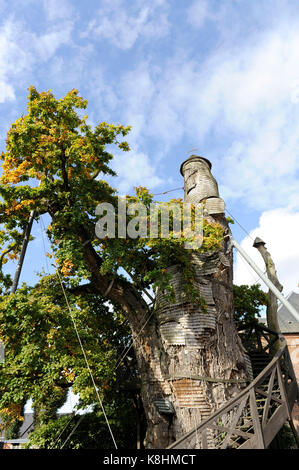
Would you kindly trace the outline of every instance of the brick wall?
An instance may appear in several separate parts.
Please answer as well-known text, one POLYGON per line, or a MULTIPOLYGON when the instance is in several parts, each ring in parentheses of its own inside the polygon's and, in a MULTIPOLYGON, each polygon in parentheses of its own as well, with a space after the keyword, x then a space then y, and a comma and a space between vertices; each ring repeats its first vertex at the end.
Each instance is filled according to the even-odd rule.
MULTIPOLYGON (((293 366, 297 381, 299 387, 299 333, 290 333, 286 334, 285 332, 284 336, 286 340, 288 347, 293 366)), ((292 414, 293 420, 298 433, 299 433, 299 404, 295 403, 292 414)))

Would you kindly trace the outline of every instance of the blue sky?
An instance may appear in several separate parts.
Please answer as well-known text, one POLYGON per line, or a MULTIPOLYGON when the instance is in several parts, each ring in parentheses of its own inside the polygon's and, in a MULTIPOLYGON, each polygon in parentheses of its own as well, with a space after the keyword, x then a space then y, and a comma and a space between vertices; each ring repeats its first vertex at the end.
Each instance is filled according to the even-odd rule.
MULTIPOLYGON (((129 155, 116 152, 113 166, 118 175, 113 184, 121 193, 132 192, 134 186, 142 185, 157 193, 184 185, 179 170, 181 162, 190 155, 190 150, 209 159, 228 209, 253 237, 258 235, 264 239, 273 256, 285 293, 298 289, 299 248, 297 243, 299 226, 298 168, 299 86, 299 6, 297 0, 116 0, 112 1, 30 0, 0 0, 0 149, 4 150, 6 133, 12 121, 25 112, 28 86, 35 85, 39 91, 51 89, 57 98, 74 88, 89 102, 87 113, 92 124, 102 121, 132 125, 129 141, 132 149, 129 155)), ((30 247, 21 280, 30 279, 32 272, 45 263, 38 225, 33 229, 37 237, 30 247)), ((232 228, 234 235, 262 267, 258 253, 251 247, 252 241, 236 223, 232 228)), ((238 258, 235 267, 235 281, 250 283, 257 279, 238 258)), ((177 191, 163 197, 182 197, 183 191, 177 191)))

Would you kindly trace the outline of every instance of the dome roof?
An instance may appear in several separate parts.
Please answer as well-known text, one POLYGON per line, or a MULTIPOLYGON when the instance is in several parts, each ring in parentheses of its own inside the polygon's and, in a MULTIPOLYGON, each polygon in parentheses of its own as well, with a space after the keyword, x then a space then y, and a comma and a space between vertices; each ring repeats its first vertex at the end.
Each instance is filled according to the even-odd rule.
POLYGON ((180 173, 183 175, 182 169, 184 164, 190 161, 195 161, 199 159, 203 160, 208 163, 210 170, 212 167, 212 166, 211 162, 207 159, 201 156, 197 155, 191 155, 181 164, 180 169, 180 173))

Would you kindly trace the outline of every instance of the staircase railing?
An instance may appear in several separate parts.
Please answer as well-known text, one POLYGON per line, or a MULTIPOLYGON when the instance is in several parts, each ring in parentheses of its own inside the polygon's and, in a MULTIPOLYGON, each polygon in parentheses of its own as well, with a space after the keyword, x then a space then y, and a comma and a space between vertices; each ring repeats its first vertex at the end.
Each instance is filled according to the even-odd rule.
POLYGON ((249 327, 259 334, 258 349, 267 350, 273 339, 273 334, 280 342, 280 347, 268 364, 262 371, 245 389, 196 427, 169 446, 168 449, 194 449, 199 447, 203 449, 224 449, 228 448, 245 449, 262 449, 267 448, 286 421, 291 419, 291 414, 294 403, 298 396, 298 387, 287 345, 283 336, 260 325, 256 324, 249 327))

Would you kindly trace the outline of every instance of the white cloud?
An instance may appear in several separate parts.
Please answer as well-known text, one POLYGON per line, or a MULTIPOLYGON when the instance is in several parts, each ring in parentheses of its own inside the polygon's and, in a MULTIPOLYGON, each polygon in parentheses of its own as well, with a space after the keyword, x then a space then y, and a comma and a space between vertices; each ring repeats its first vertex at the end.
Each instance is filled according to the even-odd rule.
POLYGON ((187 11, 187 19, 189 23, 198 28, 200 28, 203 26, 207 19, 213 17, 207 0, 196 0, 189 8, 187 11))
POLYGON ((61 19, 69 19, 73 12, 73 7, 68 0, 43 0, 43 7, 44 7, 47 18, 50 21, 55 21, 61 19))
POLYGON ((283 204, 288 205, 297 192, 298 182, 295 175, 299 168, 298 150, 299 105, 294 97, 297 92, 296 84, 299 80, 299 22, 296 18, 287 24, 283 23, 276 28, 254 34, 244 44, 218 48, 201 63, 188 59, 186 52, 180 52, 160 69, 149 64, 141 70, 140 66, 128 73, 129 80, 120 80, 119 103, 127 116, 138 116, 138 135, 143 136, 153 136, 167 150, 183 138, 193 142, 196 148, 213 135, 214 142, 223 143, 220 156, 215 153, 213 165, 221 176, 220 182, 224 189, 223 197, 243 199, 245 203, 262 211, 283 204))
POLYGON ((59 48, 63 45, 71 43, 71 35, 73 27, 73 23, 68 21, 64 23, 62 28, 56 28, 47 32, 39 37, 35 39, 35 47, 42 61, 46 61, 53 57, 59 48))
MULTIPOLYGON (((298 243, 299 223, 299 211, 291 208, 281 208, 263 212, 260 218, 258 227, 250 232, 251 238, 247 237, 241 242, 241 246, 264 273, 265 267, 262 257, 257 249, 252 246, 256 236, 260 237, 266 243, 266 247, 270 253, 275 264, 278 277, 280 282, 284 286, 283 294, 287 295, 291 290, 298 291, 299 275, 299 247, 298 243)), ((239 255, 236 256, 236 264, 234 274, 234 282, 237 284, 253 284, 259 277, 239 255)), ((260 279, 259 281, 264 289, 268 289, 260 279)))
POLYGON ((293 18, 297 16, 298 8, 297 2, 292 0, 261 0, 255 2, 240 0, 228 0, 224 2, 219 2, 219 0, 195 0, 186 10, 186 19, 195 29, 199 30, 206 26, 208 27, 210 32, 218 42, 218 45, 224 42, 232 44, 237 42, 239 44, 247 42, 252 34, 259 30, 264 31, 271 29, 275 29, 283 22, 287 23, 292 22, 293 18), (279 14, 273 14, 273 12, 279 12, 279 14))
MULTIPOLYGON (((97 109, 105 110, 105 115, 111 116, 114 112, 113 121, 132 126, 132 128, 126 139, 130 145, 131 151, 128 153, 116 154, 113 152, 115 156, 110 166, 117 172, 118 176, 111 181, 112 186, 116 187, 120 193, 128 193, 134 186, 146 186, 150 191, 166 180, 157 175, 157 158, 152 151, 151 158, 144 152, 140 150, 144 142, 147 126, 147 117, 144 111, 151 106, 156 90, 154 81, 150 71, 149 63, 144 62, 139 64, 137 68, 126 73, 119 79, 117 90, 105 82, 103 75, 102 70, 98 68, 96 73, 92 77, 92 81, 93 85, 92 90, 93 101, 97 103, 97 109)), ((92 119, 95 123, 98 119, 98 116, 92 115, 92 119)))
POLYGON ((0 31, 0 70, 1 92, 1 103, 14 99, 15 95, 14 88, 12 84, 12 78, 26 69, 26 68, 31 61, 31 52, 27 53, 21 48, 16 39, 20 32, 20 28, 19 24, 9 19, 2 24, 0 31))
POLYGON ((6 101, 14 101, 15 99, 15 94, 13 89, 11 85, 2 80, 0 80, 0 103, 4 103, 6 101))
POLYGON ((118 173, 119 177, 113 179, 113 185, 116 184, 120 193, 126 193, 134 187, 139 186, 144 186, 151 190, 161 184, 163 181, 160 177, 156 175, 156 169, 151 163, 147 155, 141 152, 132 151, 128 154, 116 155, 110 166, 118 173))
POLYGON ((0 100, 3 102, 15 99, 15 87, 26 81, 25 77, 27 73, 31 74, 33 68, 37 63, 49 61, 57 52, 62 45, 71 43, 71 35, 73 27, 73 23, 69 21, 62 22, 58 25, 51 27, 39 35, 28 29, 23 23, 12 18, 7 18, 0 27, 0 100))
POLYGON ((157 38, 165 36, 167 34, 169 26, 167 18, 166 1, 162 0, 154 0, 150 2, 143 0, 136 1, 128 4, 121 0, 110 1, 102 0, 97 17, 90 22, 86 31, 81 35, 84 37, 101 37, 109 41, 114 45, 124 50, 131 48, 140 37, 149 38, 157 38))
POLYGON ((130 71, 123 75, 119 82, 119 98, 118 103, 125 100, 125 104, 123 107, 123 119, 125 123, 132 126, 129 138, 131 145, 139 146, 147 131, 148 120, 147 111, 156 100, 156 94, 157 92, 153 74, 149 64, 145 62, 139 64, 135 69, 130 71))

